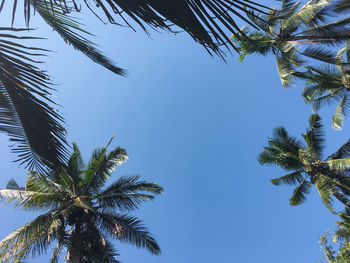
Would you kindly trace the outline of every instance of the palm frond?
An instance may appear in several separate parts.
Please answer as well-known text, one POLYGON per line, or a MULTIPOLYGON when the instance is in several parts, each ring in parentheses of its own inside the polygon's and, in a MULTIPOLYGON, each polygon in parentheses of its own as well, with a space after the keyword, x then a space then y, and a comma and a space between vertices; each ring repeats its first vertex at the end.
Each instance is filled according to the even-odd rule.
POLYGON ((303 162, 300 160, 299 156, 300 150, 304 148, 303 144, 300 141, 293 137, 290 137, 284 127, 278 127, 274 129, 274 134, 273 138, 270 138, 268 142, 268 146, 263 149, 265 149, 259 156, 259 162, 263 165, 277 165, 287 170, 301 170, 304 166, 303 162))
POLYGON ((276 58, 276 63, 278 72, 282 85, 284 88, 289 86, 293 83, 292 82, 294 76, 295 70, 292 63, 282 54, 281 56, 277 55, 276 58))
POLYGON ((94 192, 98 191, 106 182, 110 177, 110 176, 117 167, 127 160, 128 157, 126 151, 122 147, 118 147, 112 151, 107 155, 105 153, 105 148, 100 151, 104 153, 96 158, 93 156, 88 165, 87 169, 83 172, 84 174, 83 180, 82 182, 84 186, 85 191, 94 192))
POLYGON ((149 200, 153 200, 155 196, 146 193, 160 194, 164 189, 158 185, 154 183, 150 183, 143 181, 138 181, 140 176, 121 176, 116 182, 112 184, 98 195, 96 197, 98 203, 101 207, 105 207, 116 208, 120 210, 132 210, 137 209, 140 203, 149 200))
POLYGON ((338 159, 328 160, 324 162, 329 166, 331 170, 337 170, 344 171, 349 169, 350 167, 350 157, 346 158, 338 159))
POLYGON ((326 160, 338 159, 347 158, 345 157, 350 157, 350 139, 345 143, 334 153, 328 157, 327 158, 326 160))
POLYGON ((59 220, 55 219, 51 213, 47 213, 39 216, 29 223, 17 229, 10 234, 6 237, 0 242, 0 253, 3 257, 4 262, 8 262, 9 259, 21 260, 26 258, 30 255, 41 254, 46 251, 46 250, 50 244, 50 236, 54 235, 56 230, 61 223, 59 220))
POLYGON ((333 182, 326 177, 318 174, 315 182, 316 188, 325 206, 334 214, 336 214, 333 207, 332 202, 332 196, 334 193, 334 186, 333 182))
POLYGON ((326 49, 320 46, 308 46, 304 51, 300 52, 302 55, 319 61, 332 64, 336 64, 337 60, 336 61, 337 54, 332 51, 328 49, 326 49))
POLYGON ((292 196, 290 199, 290 203, 293 207, 294 206, 298 205, 302 203, 306 200, 306 194, 308 194, 311 186, 311 184, 307 179, 307 177, 305 177, 301 183, 294 189, 292 196))
POLYGON ((31 4, 35 6, 36 10, 49 26, 50 26, 63 38, 65 42, 73 46, 77 50, 78 50, 84 54, 92 60, 97 63, 108 69, 114 73, 118 75, 124 75, 127 73, 122 69, 116 66, 96 48, 96 45, 85 37, 80 34, 92 35, 81 28, 82 25, 66 12, 57 4, 53 1, 41 0, 30 0, 31 4))
POLYGON ((303 179, 302 170, 294 172, 293 172, 278 178, 273 179, 269 180, 275 185, 278 186, 282 184, 294 185, 298 183, 301 183, 303 179))
POLYGON ((333 128, 338 130, 342 129, 343 123, 343 121, 346 115, 349 110, 350 105, 349 104, 350 102, 346 93, 339 103, 334 114, 332 118, 332 126, 333 128))
POLYGON ((308 150, 311 152, 316 154, 319 159, 321 159, 322 154, 324 147, 324 135, 323 128, 320 116, 318 114, 314 114, 310 116, 309 121, 309 127, 307 130, 306 134, 302 134, 308 146, 308 150))
POLYGON ((134 217, 124 215, 100 213, 98 215, 100 222, 102 228, 107 232, 115 237, 119 240, 125 242, 131 243, 138 247, 144 248, 151 252, 152 254, 159 255, 161 251, 156 241, 150 234, 147 229, 143 224, 142 221, 134 217))
POLYGON ((14 144, 13 152, 18 155, 17 161, 24 165, 29 169, 43 170, 47 166, 53 166, 62 164, 65 160, 66 155, 65 140, 65 131, 61 124, 63 120, 58 114, 55 109, 48 104, 53 102, 49 99, 51 89, 48 76, 35 65, 39 63, 36 59, 41 56, 45 50, 37 48, 21 45, 12 41, 12 39, 35 39, 35 37, 22 37, 12 34, 7 34, 6 31, 24 31, 19 29, 0 28, 0 71, 0 131, 7 133, 14 144))

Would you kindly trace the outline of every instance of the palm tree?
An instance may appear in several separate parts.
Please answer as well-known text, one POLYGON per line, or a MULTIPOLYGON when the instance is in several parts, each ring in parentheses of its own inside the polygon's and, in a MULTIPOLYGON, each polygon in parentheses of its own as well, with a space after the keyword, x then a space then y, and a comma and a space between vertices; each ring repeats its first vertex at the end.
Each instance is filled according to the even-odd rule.
POLYGON ((300 7, 300 2, 294 2, 290 0, 283 0, 281 8, 278 12, 271 12, 267 15, 263 14, 258 16, 251 12, 250 19, 261 30, 257 31, 250 31, 248 27, 245 27, 241 30, 245 33, 238 34, 232 38, 238 49, 242 53, 240 60, 242 61, 246 55, 255 53, 265 55, 272 52, 276 57, 276 62, 278 71, 283 87, 291 85, 294 77, 297 72, 297 68, 303 66, 306 58, 310 58, 325 62, 334 64, 336 61, 336 54, 330 50, 325 49, 322 45, 335 45, 343 42, 350 37, 349 30, 350 17, 333 22, 325 22, 332 16, 330 0, 311 0, 300 7))
POLYGON ((350 194, 350 177, 348 171, 349 167, 350 145, 350 139, 333 154, 322 161, 322 153, 324 146, 324 137, 322 129, 321 118, 316 114, 310 116, 309 121, 309 127, 304 134, 302 134, 305 143, 297 138, 289 136, 285 128, 279 127, 275 129, 273 138, 269 139, 268 145, 259 157, 259 162, 264 165, 277 165, 290 173, 270 181, 277 186, 282 184, 297 185, 290 199, 290 204, 293 206, 301 204, 306 198, 306 195, 309 191, 312 185, 315 185, 320 195, 323 202, 329 210, 335 213, 332 204, 333 196, 346 206, 350 206, 348 198, 350 194))
POLYGON ((57 241, 50 262, 58 262, 58 256, 66 250, 66 262, 78 263, 85 262, 120 262, 115 258, 117 254, 112 245, 111 238, 117 239, 123 242, 127 242, 146 249, 157 256, 160 252, 160 248, 140 219, 125 213, 137 209, 142 202, 154 199, 153 194, 159 194, 164 190, 155 183, 140 181, 138 176, 123 176, 108 186, 104 188, 115 168, 127 160, 126 150, 118 147, 107 154, 106 147, 96 149, 86 166, 77 145, 73 144, 74 150, 65 167, 55 167, 45 176, 36 172, 31 172, 25 188, 20 188, 13 180, 9 182, 7 189, 0 190, 0 195, 3 200, 8 201, 15 200, 17 205, 26 210, 32 211, 40 210, 44 212, 32 221, 17 229, 11 233, 0 242, 0 262, 15 262, 26 259, 30 254, 34 255, 44 253, 54 241, 57 241))
POLYGON ((343 213, 339 213, 341 220, 337 221, 338 229, 334 233, 332 241, 338 243, 338 251, 334 250, 332 245, 329 244, 329 241, 331 234, 328 230, 324 235, 321 236, 320 241, 321 246, 325 252, 325 256, 329 263, 344 263, 349 262, 350 256, 350 209, 346 208, 343 213))
POLYGON ((344 118, 350 105, 349 97, 350 85, 350 56, 348 44, 338 52, 337 59, 337 66, 330 65, 324 66, 307 66, 307 72, 299 73, 298 76, 306 81, 306 86, 303 90, 302 94, 307 103, 312 103, 315 109, 318 110, 321 106, 337 102, 338 104, 332 119, 332 127, 338 130, 342 128, 344 118), (344 60, 344 52, 346 57, 344 60))

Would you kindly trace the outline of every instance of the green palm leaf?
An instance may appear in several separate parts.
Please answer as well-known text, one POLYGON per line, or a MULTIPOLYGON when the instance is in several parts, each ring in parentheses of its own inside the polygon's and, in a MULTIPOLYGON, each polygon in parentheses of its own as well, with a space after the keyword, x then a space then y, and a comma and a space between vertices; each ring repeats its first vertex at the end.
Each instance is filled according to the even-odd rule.
POLYGON ((138 247, 147 248, 152 254, 159 255, 161 251, 158 245, 153 237, 149 233, 147 229, 143 224, 141 220, 137 219, 137 218, 124 215, 101 213, 99 213, 98 216, 102 226, 104 230, 108 232, 119 240, 133 244, 138 247))
POLYGON ((310 182, 306 180, 307 178, 306 176, 301 183, 294 189, 292 196, 290 199, 290 203, 293 207, 294 206, 298 205, 302 203, 306 200, 306 194, 308 194, 310 190, 311 184, 310 182))
POLYGON ((303 181, 303 177, 302 172, 304 171, 295 171, 297 172, 290 173, 281 177, 269 180, 275 185, 278 186, 282 184, 294 185, 303 181))
POLYGON ((159 194, 164 190, 161 187, 154 183, 148 183, 144 181, 138 181, 140 176, 130 176, 126 177, 122 176, 117 181, 108 187, 98 195, 96 197, 97 201, 101 206, 106 207, 116 207, 120 210, 132 210, 137 209, 140 203, 149 200, 153 200, 154 196, 144 192, 159 194))

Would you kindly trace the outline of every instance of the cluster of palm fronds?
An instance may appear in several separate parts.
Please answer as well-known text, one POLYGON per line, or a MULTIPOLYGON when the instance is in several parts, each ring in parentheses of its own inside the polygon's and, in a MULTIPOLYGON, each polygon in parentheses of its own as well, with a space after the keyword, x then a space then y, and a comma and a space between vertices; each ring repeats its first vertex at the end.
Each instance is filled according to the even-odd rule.
POLYGON ((302 135, 303 140, 290 136, 283 127, 276 128, 272 137, 259 157, 260 163, 264 165, 276 165, 287 171, 287 175, 271 180, 274 185, 288 184, 296 186, 290 200, 291 205, 299 205, 304 201, 312 186, 316 188, 324 204, 332 213, 337 214, 333 202, 335 198, 343 205, 345 212, 340 214, 342 221, 338 222, 339 228, 334 235, 342 242, 338 255, 328 243, 327 234, 320 239, 329 262, 349 262, 350 258, 350 168, 350 139, 334 153, 325 158, 323 157, 324 141, 321 119, 317 113, 318 109, 324 105, 338 103, 332 121, 332 127, 338 130, 342 128, 344 119, 350 107, 350 18, 347 13, 350 8, 349 1, 311 0, 304 4, 290 0, 283 0, 280 10, 270 10, 265 15, 251 10, 249 17, 259 30, 251 29, 247 27, 242 28, 241 32, 231 37, 241 54, 240 61, 250 54, 266 55, 270 53, 275 54, 278 73, 283 87, 293 86, 297 80, 305 82, 302 95, 307 103, 312 104, 316 113, 309 118, 309 126, 302 135))

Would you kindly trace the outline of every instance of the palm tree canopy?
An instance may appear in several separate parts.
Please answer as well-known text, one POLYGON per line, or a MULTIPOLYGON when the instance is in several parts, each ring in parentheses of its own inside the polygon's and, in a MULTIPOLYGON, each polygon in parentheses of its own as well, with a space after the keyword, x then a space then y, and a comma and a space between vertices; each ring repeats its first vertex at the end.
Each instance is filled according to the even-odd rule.
POLYGON ((315 185, 319 193, 324 204, 334 213, 332 201, 334 197, 347 206, 349 206, 350 184, 350 178, 348 172, 349 168, 350 144, 350 140, 342 146, 333 154, 323 160, 324 136, 322 128, 321 118, 316 113, 309 118, 309 126, 304 134, 302 134, 303 140, 291 137, 283 127, 279 127, 275 129, 273 137, 269 139, 268 145, 259 156, 259 162, 264 165, 276 165, 289 172, 288 174, 270 181, 276 185, 286 184, 291 185, 297 185, 290 200, 291 205, 298 205, 305 201, 306 197, 312 185, 315 185))
MULTIPOLYGON (((102 21, 106 20, 114 24, 130 27, 134 29, 134 24, 139 25, 144 31, 148 32, 147 26, 153 29, 164 29, 176 34, 180 29, 186 32, 197 42, 203 46, 210 52, 210 50, 222 57, 222 46, 228 49, 233 47, 228 36, 235 33, 240 30, 233 17, 236 17, 252 25, 252 24, 246 17, 246 8, 250 8, 254 10, 263 12, 270 9, 269 8, 257 2, 246 0, 194 0, 190 1, 186 0, 170 0, 166 1, 152 0, 113 1, 98 0, 92 5, 86 1, 61 1, 59 2, 50 0, 46 6, 48 11, 52 6, 58 4, 64 14, 72 12, 79 12, 83 7, 88 9, 102 21), (97 14, 102 12, 102 16, 97 14)), ((25 20, 29 25, 32 9, 38 8, 37 4, 44 0, 26 0, 24 3, 24 14, 25 20)), ((17 1, 15 1, 13 6, 12 15, 12 22, 14 21, 16 13, 17 1)))
POLYGON ((338 130, 342 128, 344 119, 348 111, 350 104, 349 100, 350 80, 350 66, 349 68, 350 56, 349 47, 348 44, 338 52, 336 66, 331 65, 313 66, 308 66, 306 72, 300 73, 297 76, 305 81, 305 87, 302 94, 307 103, 312 103, 316 111, 324 105, 330 105, 328 104, 339 103, 332 118, 332 127, 338 130))
POLYGON ((0 243, 0 262, 9 262, 13 260, 21 260, 26 258, 30 255, 41 254, 45 252, 53 241, 58 241, 53 252, 51 262, 56 262, 60 253, 67 249, 66 262, 119 262, 114 257, 118 255, 111 244, 111 237, 123 242, 127 242, 146 249, 157 256, 160 252, 160 248, 140 219, 126 214, 138 208, 142 202, 153 199, 155 194, 159 194, 164 190, 155 183, 140 181, 138 176, 123 176, 105 188, 115 168, 127 160, 126 150, 118 147, 107 154, 106 147, 97 149, 93 153, 89 162, 85 165, 77 145, 73 144, 74 151, 65 167, 61 169, 52 169, 48 175, 44 176, 36 172, 31 172, 25 187, 21 189, 14 180, 10 181, 6 189, 0 189, 0 197, 6 201, 15 201, 16 205, 28 210, 45 212, 27 224, 17 229, 6 237, 0 243))
POLYGON ((247 26, 242 29, 244 34, 240 33, 232 37, 232 41, 236 44, 238 49, 242 54, 239 60, 243 60, 246 55, 255 53, 265 55, 272 52, 276 57, 277 68, 283 87, 290 86, 293 82, 295 75, 300 67, 305 65, 307 59, 314 59, 328 63, 335 64, 337 54, 331 50, 325 49, 325 45, 337 45, 345 42, 350 36, 349 32, 350 26, 350 18, 346 18, 335 21, 329 22, 333 14, 331 5, 329 0, 311 0, 302 6, 300 2, 286 0, 282 1, 281 9, 277 11, 270 11, 267 15, 263 14, 256 14, 252 11, 250 17, 251 21, 261 30, 252 32, 247 26))

